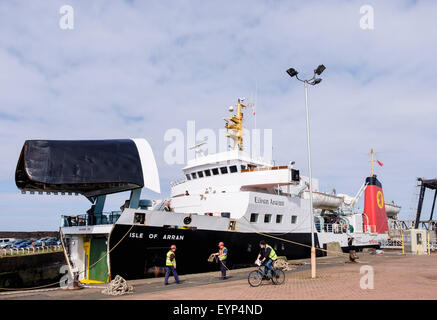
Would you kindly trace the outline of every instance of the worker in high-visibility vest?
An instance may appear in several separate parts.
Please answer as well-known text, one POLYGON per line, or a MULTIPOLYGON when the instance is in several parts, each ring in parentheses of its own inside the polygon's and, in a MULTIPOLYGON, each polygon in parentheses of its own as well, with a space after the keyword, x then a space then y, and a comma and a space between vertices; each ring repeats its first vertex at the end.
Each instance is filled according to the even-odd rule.
POLYGON ((218 256, 221 273, 221 280, 225 280, 226 278, 226 272, 227 268, 226 265, 227 259, 227 255, 228 251, 223 242, 219 242, 218 247, 219 245, 219 252, 214 254, 217 256, 218 256))
POLYGON ((261 240, 259 246, 260 244, 260 252, 257 258, 257 260, 261 260, 261 265, 264 265, 264 277, 267 278, 268 272, 269 270, 273 276, 273 264, 277 259, 277 255, 274 249, 263 240, 261 240))
POLYGON ((176 283, 180 283, 177 272, 176 271, 176 256, 175 258, 176 245, 172 245, 166 255, 166 268, 165 266, 166 271, 164 284, 168 286, 168 279, 170 275, 170 273, 172 273, 175 279, 176 283))

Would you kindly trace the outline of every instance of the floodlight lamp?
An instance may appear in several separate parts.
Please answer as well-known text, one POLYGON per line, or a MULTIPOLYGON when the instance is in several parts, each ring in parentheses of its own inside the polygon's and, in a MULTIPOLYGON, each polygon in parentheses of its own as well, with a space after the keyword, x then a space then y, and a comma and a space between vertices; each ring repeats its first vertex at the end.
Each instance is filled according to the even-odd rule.
POLYGON ((318 66, 317 69, 314 70, 314 71, 317 75, 321 75, 321 73, 327 68, 322 64, 318 66))
POLYGON ((298 73, 294 68, 290 68, 287 70, 286 71, 290 77, 293 77, 297 75, 298 73))

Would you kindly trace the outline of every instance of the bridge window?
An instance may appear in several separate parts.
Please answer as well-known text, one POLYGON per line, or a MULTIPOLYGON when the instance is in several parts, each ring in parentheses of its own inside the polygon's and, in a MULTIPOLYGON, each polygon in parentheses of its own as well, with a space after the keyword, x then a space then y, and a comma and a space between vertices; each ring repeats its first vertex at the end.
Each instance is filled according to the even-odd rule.
POLYGON ((292 224, 296 224, 297 222, 297 216, 293 215, 291 217, 291 222, 292 224))
POLYGON ((208 169, 204 171, 206 177, 207 175, 207 177, 211 176, 211 172, 210 169, 208 169))
POLYGON ((219 169, 217 168, 213 168, 212 171, 213 175, 218 175, 219 173, 219 169))
POLYGON ((186 176, 187 180, 191 180, 191 178, 189 174, 186 174, 186 176))
POLYGON ((197 172, 199 178, 203 178, 203 173, 204 172, 201 171, 197 172))
POLYGON ((222 217, 226 218, 230 218, 230 212, 222 212, 221 215, 222 217))
POLYGON ((228 168, 226 167, 220 167, 220 170, 221 174, 227 174, 228 172, 228 168))
POLYGON ((258 219, 259 214, 257 213, 252 213, 250 217, 250 221, 251 223, 255 223, 259 220, 258 219))
POLYGON ((246 166, 245 165, 241 165, 241 170, 246 170, 246 166))
POLYGON ((283 215, 278 215, 280 214, 276 215, 276 223, 281 224, 279 223, 283 223, 282 222, 283 215))
POLYGON ((194 172, 192 173, 191 174, 191 175, 193 179, 197 179, 197 176, 195 172, 194 172))
POLYGON ((239 171, 238 170, 236 165, 231 166, 229 167, 230 171, 230 173, 234 173, 239 171))
POLYGON ((269 214, 265 214, 264 219, 264 223, 270 223, 271 221, 271 216, 273 215, 269 214))

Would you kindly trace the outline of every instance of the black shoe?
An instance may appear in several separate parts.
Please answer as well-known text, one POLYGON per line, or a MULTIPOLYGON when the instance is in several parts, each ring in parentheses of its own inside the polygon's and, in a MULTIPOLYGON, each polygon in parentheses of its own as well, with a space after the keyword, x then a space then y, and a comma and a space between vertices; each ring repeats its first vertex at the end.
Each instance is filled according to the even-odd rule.
POLYGON ((164 285, 168 285, 168 283, 164 283, 164 285))
POLYGON ((180 282, 175 282, 178 284, 182 283, 179 281, 180 282))

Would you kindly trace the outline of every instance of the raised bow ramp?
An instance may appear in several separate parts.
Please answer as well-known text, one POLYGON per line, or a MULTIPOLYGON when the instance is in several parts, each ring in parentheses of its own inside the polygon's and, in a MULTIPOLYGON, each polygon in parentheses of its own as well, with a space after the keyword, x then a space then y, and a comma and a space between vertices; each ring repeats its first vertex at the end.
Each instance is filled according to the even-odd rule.
POLYGON ((74 193, 82 194, 88 198, 146 187, 155 192, 160 192, 159 176, 153 152, 148 142, 144 139, 118 139, 116 140, 26 140, 22 149, 17 166, 15 177, 17 187, 23 191, 74 193))

